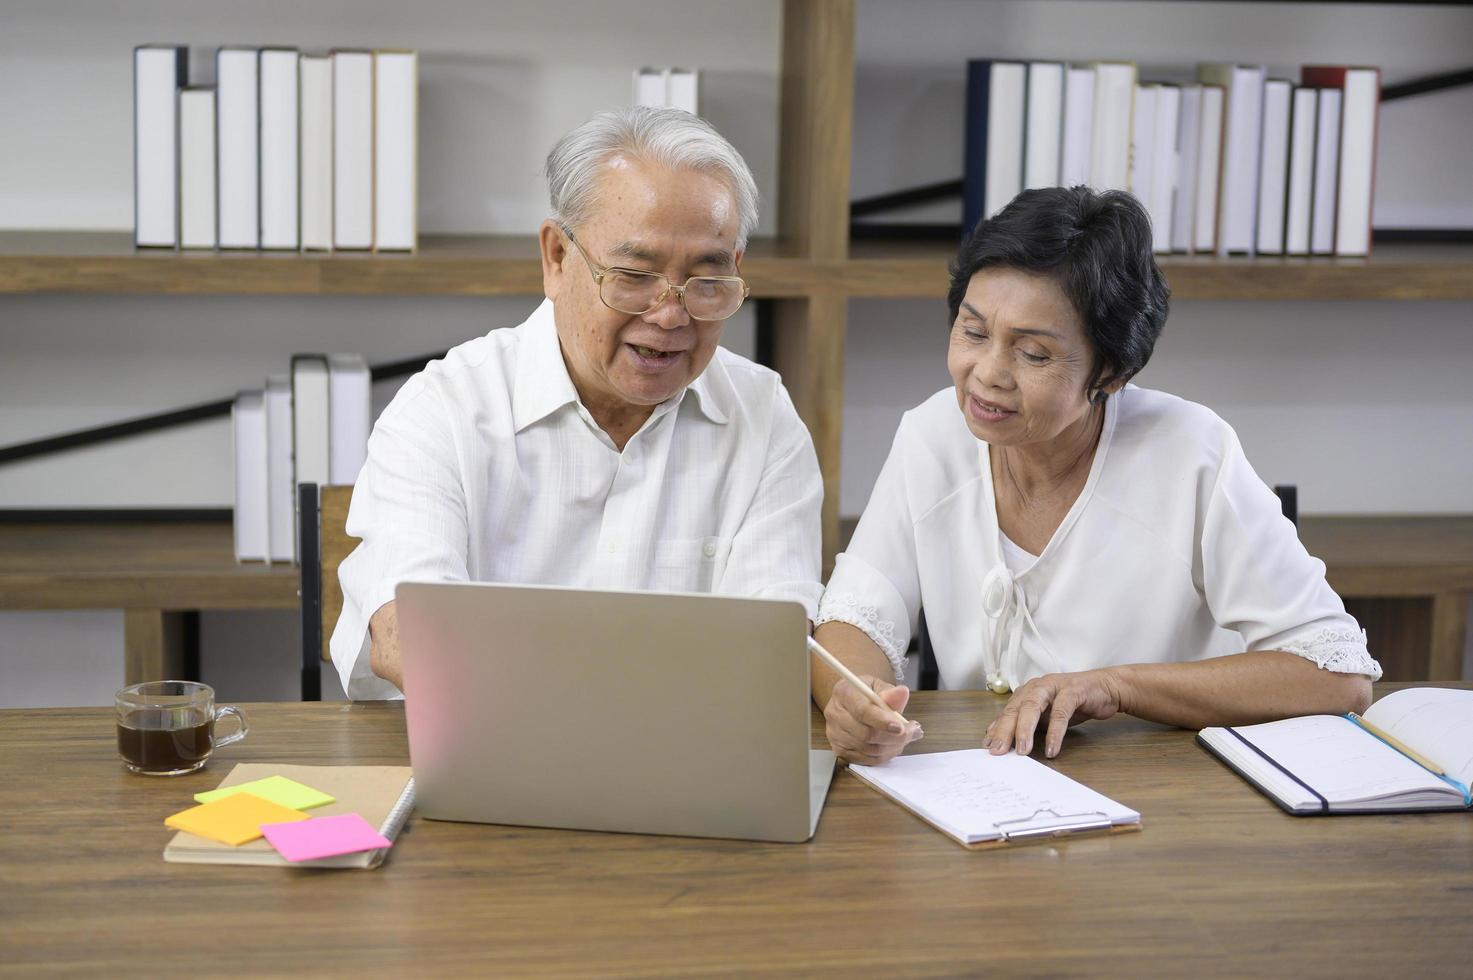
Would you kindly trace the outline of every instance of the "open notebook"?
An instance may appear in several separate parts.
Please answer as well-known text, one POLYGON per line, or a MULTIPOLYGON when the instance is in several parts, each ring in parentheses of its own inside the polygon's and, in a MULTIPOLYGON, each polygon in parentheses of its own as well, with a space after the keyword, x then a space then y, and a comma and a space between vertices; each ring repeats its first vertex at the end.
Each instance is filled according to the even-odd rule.
POLYGON ((1431 770, 1346 715, 1314 715, 1255 725, 1203 729, 1197 741, 1290 813, 1298 815, 1455 809, 1473 807, 1473 691, 1431 688, 1409 688, 1386 695, 1364 714, 1365 720, 1433 765, 1431 770))
MULTIPOLYGON (((409 767, 389 766, 312 766, 240 763, 219 783, 222 788, 278 774, 335 797, 335 802, 306 811, 311 817, 334 816, 357 812, 386 839, 394 840, 414 807, 414 785, 409 767)), ((279 866, 305 868, 377 868, 387 855, 387 848, 298 862, 288 862, 263 838, 236 847, 180 831, 166 845, 163 856, 167 862, 279 866)))
POLYGON ((964 845, 970 846, 999 845, 1028 839, 1091 831, 1139 829, 1141 815, 1035 760, 1012 753, 995 756, 981 748, 898 757, 880 766, 850 765, 849 772, 964 845))

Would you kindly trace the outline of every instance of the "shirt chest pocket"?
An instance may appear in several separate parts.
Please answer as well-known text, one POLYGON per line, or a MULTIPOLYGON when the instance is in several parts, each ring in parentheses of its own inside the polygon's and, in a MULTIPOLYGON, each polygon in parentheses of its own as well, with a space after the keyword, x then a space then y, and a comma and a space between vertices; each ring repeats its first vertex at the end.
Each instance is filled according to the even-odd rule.
POLYGON ((733 540, 725 537, 711 536, 698 538, 667 539, 656 542, 651 572, 651 588, 658 591, 671 591, 709 593, 713 591, 726 566, 733 540))

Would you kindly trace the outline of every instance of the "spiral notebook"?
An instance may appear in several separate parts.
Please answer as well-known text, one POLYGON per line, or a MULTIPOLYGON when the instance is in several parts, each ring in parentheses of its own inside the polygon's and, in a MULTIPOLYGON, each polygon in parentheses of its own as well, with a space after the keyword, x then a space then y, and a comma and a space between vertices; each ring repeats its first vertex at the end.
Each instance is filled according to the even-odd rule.
MULTIPOLYGON (((411 768, 394 766, 310 766, 245 763, 237 764, 219 785, 219 789, 278 774, 333 796, 336 801, 307 811, 314 817, 358 813, 385 838, 393 841, 408 819, 414 805, 414 786, 411 768)), ((273 866, 307 868, 375 868, 382 864, 388 852, 386 848, 300 862, 288 862, 263 838, 235 847, 180 831, 168 843, 163 853, 166 862, 273 866)))
POLYGON ((850 773, 965 846, 972 848, 1007 845, 1028 840, 1091 832, 1128 831, 1140 829, 1140 814, 1035 760, 1012 753, 995 756, 982 748, 901 756, 879 766, 850 765, 850 773))

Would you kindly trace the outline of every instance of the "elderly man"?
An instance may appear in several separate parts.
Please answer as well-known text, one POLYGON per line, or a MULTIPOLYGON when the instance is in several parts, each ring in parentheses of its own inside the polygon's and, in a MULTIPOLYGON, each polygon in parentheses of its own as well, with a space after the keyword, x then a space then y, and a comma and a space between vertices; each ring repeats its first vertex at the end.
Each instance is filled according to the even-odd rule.
POLYGON ((350 698, 393 697, 403 688, 393 590, 403 580, 483 581, 716 593, 798 600, 814 615, 819 594, 821 477, 810 439, 776 373, 718 347, 721 329, 748 294, 738 267, 757 214, 755 182, 737 150, 705 122, 680 110, 635 108, 600 114, 556 143, 545 164, 553 215, 541 225, 539 238, 546 299, 526 321, 462 344, 409 380, 378 421, 354 493, 346 530, 363 541, 339 568, 345 606, 331 640, 331 654, 350 698))

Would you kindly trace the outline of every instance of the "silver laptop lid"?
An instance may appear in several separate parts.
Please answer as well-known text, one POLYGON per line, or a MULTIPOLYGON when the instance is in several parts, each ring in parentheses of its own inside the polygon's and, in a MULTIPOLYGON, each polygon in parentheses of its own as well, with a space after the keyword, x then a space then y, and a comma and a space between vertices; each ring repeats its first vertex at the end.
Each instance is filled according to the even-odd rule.
POLYGON ((410 750, 419 808, 427 818, 643 833, 797 841, 810 838, 818 815, 810 804, 810 711, 805 609, 793 601, 468 583, 403 583, 396 592, 410 750))

